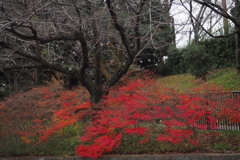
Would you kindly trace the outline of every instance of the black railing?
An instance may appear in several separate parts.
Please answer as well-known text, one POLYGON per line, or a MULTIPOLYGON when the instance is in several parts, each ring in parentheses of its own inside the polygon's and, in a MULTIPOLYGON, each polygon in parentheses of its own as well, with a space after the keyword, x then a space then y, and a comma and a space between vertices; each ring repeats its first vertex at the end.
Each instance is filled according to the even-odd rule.
MULTIPOLYGON (((229 91, 227 92, 205 93, 194 93, 190 95, 193 95, 202 96, 209 99, 210 101, 215 102, 215 105, 211 106, 210 105, 212 104, 209 104, 209 107, 213 110, 212 115, 213 116, 216 118, 217 118, 217 128, 215 129, 224 130, 235 130, 240 131, 240 126, 239 117, 236 116, 240 116, 240 104, 239 106, 240 98, 240 91, 229 91)), ((211 128, 209 122, 210 120, 206 118, 203 118, 202 120, 197 123, 206 125, 205 127, 209 129, 211 128)))

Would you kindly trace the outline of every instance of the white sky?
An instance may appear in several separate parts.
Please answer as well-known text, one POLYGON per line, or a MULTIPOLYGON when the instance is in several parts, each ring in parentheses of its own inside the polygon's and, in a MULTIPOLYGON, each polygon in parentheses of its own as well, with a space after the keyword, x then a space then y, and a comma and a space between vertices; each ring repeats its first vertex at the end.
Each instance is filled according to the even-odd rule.
POLYGON ((172 6, 170 13, 174 18, 175 28, 177 35, 176 33, 176 38, 177 46, 183 46, 187 44, 189 37, 189 32, 188 34, 190 24, 187 24, 188 18, 189 16, 183 7, 184 6, 174 3, 172 6), (182 41, 179 41, 180 40, 182 41))

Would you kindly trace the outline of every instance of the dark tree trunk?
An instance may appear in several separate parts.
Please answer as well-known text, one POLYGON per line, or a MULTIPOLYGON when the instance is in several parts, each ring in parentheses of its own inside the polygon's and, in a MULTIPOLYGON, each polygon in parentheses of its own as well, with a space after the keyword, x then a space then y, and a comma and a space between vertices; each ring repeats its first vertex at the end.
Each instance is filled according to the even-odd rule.
MULTIPOLYGON (((235 54, 236 58, 236 68, 239 75, 240 73, 240 27, 238 24, 237 26, 236 24, 235 29, 237 32, 236 36, 235 34, 236 48, 236 56, 235 54)), ((235 15, 236 14, 235 16, 239 18, 240 18, 240 12, 239 7, 240 9, 240 4, 239 0, 235 0, 235 13, 236 11, 235 15)))
MULTIPOLYGON (((228 20, 226 17, 223 17, 224 33, 226 35, 230 34, 229 33, 228 20)), ((227 5, 226 0, 222 0, 222 5, 223 9, 227 12, 227 5)))
POLYGON ((43 84, 43 69, 41 68, 36 68, 35 73, 36 74, 35 81, 36 84, 39 85, 43 84))
POLYGON ((94 89, 94 92, 93 90, 91 94, 90 92, 90 97, 91 95, 90 99, 92 104, 97 104, 102 100, 104 93, 105 92, 101 90, 103 89, 94 89))
POLYGON ((239 75, 240 73, 240 30, 238 27, 238 33, 236 35, 236 39, 235 37, 236 41, 236 54, 235 52, 236 56, 236 68, 238 72, 239 75))

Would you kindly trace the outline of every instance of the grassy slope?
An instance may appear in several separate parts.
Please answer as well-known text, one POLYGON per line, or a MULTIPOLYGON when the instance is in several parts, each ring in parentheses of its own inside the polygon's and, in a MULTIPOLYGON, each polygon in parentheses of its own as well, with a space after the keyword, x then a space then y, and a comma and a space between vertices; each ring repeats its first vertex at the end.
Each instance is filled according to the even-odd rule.
MULTIPOLYGON (((237 75, 237 71, 233 68, 228 68, 224 69, 211 71, 207 76, 207 79, 206 84, 210 84, 214 83, 224 87, 227 90, 236 91, 240 91, 240 75, 237 75)), ((202 84, 201 80, 195 79, 195 77, 190 74, 185 74, 175 75, 159 78, 158 80, 160 85, 164 87, 169 88, 180 91, 181 92, 192 92, 193 90, 193 88, 195 88, 202 84)))
POLYGON ((208 82, 212 83, 216 83, 221 84, 227 89, 231 90, 240 91, 240 75, 237 75, 237 73, 236 69, 232 68, 225 68, 227 69, 217 70, 216 71, 211 73, 212 74, 209 74, 208 78, 208 82))
MULTIPOLYGON (((75 155, 74 150, 75 146, 79 144, 78 138, 80 134, 78 128, 74 126, 64 129, 64 132, 60 132, 55 134, 50 140, 37 146, 32 143, 27 144, 23 142, 20 138, 25 138, 20 135, 9 135, 1 139, 0 140, 0 157, 3 156, 50 156, 75 155)), ((158 143, 155 141, 146 143, 145 145, 139 145, 139 136, 134 136, 130 137, 131 141, 123 142, 126 143, 114 151, 117 154, 139 154, 143 153, 176 152, 180 152, 185 153, 198 151, 204 150, 208 147, 214 151, 211 152, 226 152, 230 151, 239 152, 240 146, 236 140, 240 136, 238 131, 235 136, 231 135, 229 136, 223 135, 207 138, 204 136, 206 143, 202 142, 201 144, 205 144, 197 148, 196 146, 188 145, 184 143, 185 147, 181 144, 158 143), (207 142, 209 139, 215 142, 211 145, 207 145, 207 142), (230 139, 229 137, 235 137, 230 139), (218 141, 222 144, 217 143, 218 141)), ((158 79, 159 83, 157 85, 164 87, 169 88, 183 92, 193 92, 193 89, 203 84, 200 80, 195 80, 194 76, 187 74, 182 74, 180 75, 176 75, 164 77, 158 79)), ((216 83, 224 85, 227 89, 232 90, 240 90, 240 77, 233 68, 226 68, 228 69, 216 70, 211 72, 207 77, 207 83, 216 83)), ((30 103, 30 99, 34 100, 34 97, 39 99, 39 92, 34 93, 34 91, 39 91, 39 88, 38 88, 28 93, 19 94, 20 97, 17 100, 15 96, 14 102, 11 106, 15 103, 18 106, 25 101, 30 103)), ((34 114, 45 111, 43 107, 36 108, 36 107, 27 108, 27 111, 34 114), (35 109, 33 111, 29 109, 35 109)), ((53 85, 51 88, 55 90, 52 92, 59 92, 62 88, 58 86, 53 85)), ((16 127, 21 127, 21 124, 16 123, 16 127)), ((12 102, 10 98, 9 103, 12 102)), ((20 113, 17 109, 17 113, 20 113)))

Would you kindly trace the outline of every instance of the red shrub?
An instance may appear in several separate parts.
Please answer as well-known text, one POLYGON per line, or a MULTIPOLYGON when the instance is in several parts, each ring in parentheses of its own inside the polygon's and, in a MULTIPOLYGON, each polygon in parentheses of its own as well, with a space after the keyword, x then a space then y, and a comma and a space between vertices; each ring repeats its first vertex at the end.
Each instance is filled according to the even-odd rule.
MULTIPOLYGON (((43 99, 35 103, 40 107, 44 107, 48 106, 54 114, 49 118, 38 116, 33 120, 34 125, 24 132, 18 133, 27 136, 31 135, 36 137, 36 130, 39 136, 39 142, 47 140, 54 132, 74 123, 82 120, 89 121, 84 129, 84 134, 79 139, 83 143, 76 147, 76 152, 84 157, 87 156, 95 158, 105 153, 110 152, 121 144, 123 140, 123 135, 135 134, 141 137, 138 143, 146 143, 150 138, 155 136, 154 140, 159 141, 165 141, 175 143, 179 143, 182 141, 186 141, 192 144, 197 144, 196 134, 198 129, 215 129, 217 120, 214 116, 216 113, 216 106, 220 104, 202 96, 194 94, 180 94, 168 89, 154 87, 154 80, 144 77, 144 80, 138 79, 129 83, 125 86, 113 87, 105 100, 98 105, 99 110, 92 109, 90 101, 84 102, 78 98, 84 93, 78 93, 75 91, 63 91, 59 93, 52 92, 47 88, 41 89, 43 99), (163 129, 158 130, 150 125, 158 121, 163 129), (53 122, 48 125, 43 123, 49 121, 53 122), (58 109, 53 109, 58 105, 58 109), (165 93, 172 93, 167 95, 165 93)), ((221 116, 231 115, 232 122, 240 122, 239 114, 239 101, 229 100, 228 103, 234 105, 233 109, 225 108, 220 112, 221 116)), ((6 107, 1 104, 0 109, 6 107)))

